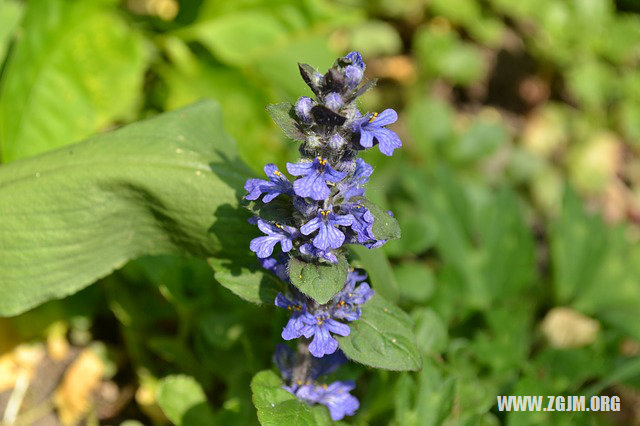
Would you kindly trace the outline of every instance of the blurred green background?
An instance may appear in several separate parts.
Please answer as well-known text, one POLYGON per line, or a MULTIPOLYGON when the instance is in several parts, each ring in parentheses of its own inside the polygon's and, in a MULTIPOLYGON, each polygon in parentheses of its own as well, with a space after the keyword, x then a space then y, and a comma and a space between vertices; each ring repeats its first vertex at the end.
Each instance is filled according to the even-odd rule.
MULTIPOLYGON (((360 100, 363 111, 396 108, 401 119, 393 126, 405 144, 391 160, 373 150, 364 156, 377 170, 367 192, 374 201, 394 211, 404 235, 372 255, 379 270, 369 272, 397 284, 400 304, 413 317, 424 364, 422 372, 402 374, 349 366, 344 374, 357 380, 361 410, 347 422, 360 425, 640 424, 640 3, 634 0, 259 0, 82 0, 0 0, 0 159, 6 163, 59 147, 109 129, 208 97, 221 102, 227 127, 247 164, 259 174, 264 163, 295 160, 297 145, 285 139, 265 112, 265 105, 310 94, 298 74, 296 62, 306 62, 324 72, 337 56, 359 49, 367 62, 366 78, 379 78, 379 85, 360 100), (621 413, 499 413, 495 395, 521 395, 620 395, 621 413)), ((140 259, 74 296, 46 304, 17 317, 0 319, 0 413, 24 380, 32 384, 15 424, 180 424, 184 409, 200 403, 199 418, 215 424, 257 424, 248 384, 253 374, 271 366, 271 355, 287 316, 270 306, 251 306, 216 284, 208 265, 197 258, 157 257, 140 259), (162 379, 171 374, 186 375, 180 379, 162 379)))

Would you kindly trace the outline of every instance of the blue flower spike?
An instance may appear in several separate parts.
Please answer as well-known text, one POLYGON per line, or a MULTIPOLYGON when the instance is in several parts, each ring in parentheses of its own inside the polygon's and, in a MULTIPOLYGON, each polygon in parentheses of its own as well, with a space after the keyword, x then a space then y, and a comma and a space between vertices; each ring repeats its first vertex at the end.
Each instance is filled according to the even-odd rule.
MULTIPOLYGON (((346 258, 345 244, 358 244, 372 249, 387 242, 375 238, 373 231, 376 219, 380 213, 366 203, 365 188, 373 172, 373 167, 357 156, 361 151, 377 145, 382 154, 389 156, 402 145, 398 135, 386 127, 397 121, 399 115, 391 108, 378 113, 363 113, 357 108, 356 99, 374 85, 375 81, 365 81, 365 64, 359 51, 340 57, 324 75, 307 64, 298 64, 301 76, 315 97, 302 96, 278 117, 277 123, 298 130, 304 140, 299 148, 301 159, 286 163, 286 171, 295 178, 290 180, 273 164, 267 164, 264 169, 267 179, 249 179, 245 185, 248 201, 262 200, 257 216, 248 221, 265 234, 250 240, 250 249, 256 253, 264 269, 272 272, 286 283, 286 291, 280 292, 275 299, 275 306, 289 311, 289 318, 281 333, 283 340, 297 342, 297 351, 281 343, 276 348, 274 360, 282 374, 283 388, 307 404, 322 404, 328 408, 331 418, 336 421, 356 413, 359 407, 358 399, 349 393, 356 387, 353 381, 338 381, 323 383, 320 379, 348 360, 340 350, 336 336, 350 336, 351 330, 349 324, 362 318, 364 305, 375 295, 362 271, 348 269, 344 284, 337 282, 330 299, 322 298, 320 303, 312 298, 314 291, 302 286, 310 295, 302 293, 289 278, 292 260, 313 273, 329 270, 332 277, 342 277, 346 258), (277 197, 281 197, 277 202, 267 205, 277 197)), ((256 209, 256 204, 248 203, 247 208, 256 209)))

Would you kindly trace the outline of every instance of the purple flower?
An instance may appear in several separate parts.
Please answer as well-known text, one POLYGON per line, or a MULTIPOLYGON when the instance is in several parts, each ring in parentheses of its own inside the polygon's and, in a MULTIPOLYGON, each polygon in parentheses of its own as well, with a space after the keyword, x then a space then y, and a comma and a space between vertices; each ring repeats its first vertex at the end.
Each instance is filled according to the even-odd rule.
POLYGON ((351 381, 336 381, 329 385, 316 383, 317 378, 334 372, 339 366, 347 361, 343 353, 338 351, 320 358, 312 358, 308 380, 294 383, 294 369, 296 361, 296 354, 291 348, 283 344, 277 344, 273 359, 280 371, 285 384, 283 388, 308 404, 323 404, 329 408, 331 416, 334 421, 340 420, 346 415, 353 415, 359 407, 359 401, 348 393, 355 388, 355 383, 351 381))
POLYGON ((311 244, 307 243, 302 245, 299 249, 302 254, 319 258, 322 258, 334 264, 338 263, 337 256, 330 250, 325 250, 319 249, 311 244))
POLYGON ((297 115, 302 121, 306 123, 310 123, 312 119, 311 113, 311 109, 314 105, 314 101, 309 97, 303 96, 300 97, 295 106, 295 111, 297 115))
POLYGON ((279 292, 275 300, 275 305, 281 308, 287 309, 291 312, 291 316, 287 324, 282 331, 281 336, 284 340, 291 340, 299 337, 303 334, 303 330, 306 326, 306 324, 303 320, 304 316, 308 314, 306 304, 295 297, 291 300, 279 292))
POLYGON ((329 209, 318 212, 317 216, 301 226, 300 230, 304 235, 308 235, 318 229, 320 230, 313 240, 313 244, 317 249, 325 250, 329 247, 335 249, 339 248, 343 243, 345 239, 345 234, 336 227, 339 226, 347 226, 351 225, 354 219, 352 215, 338 215, 334 214, 330 205, 329 209))
POLYGON ((350 327, 333 319, 327 311, 319 310, 312 314, 308 312, 301 316, 301 320, 305 325, 300 332, 307 338, 314 338, 309 346, 309 350, 312 355, 319 358, 325 355, 334 353, 338 347, 338 341, 330 334, 332 333, 344 336, 350 335, 350 327))
POLYGON ((295 353, 290 347, 282 343, 276 345, 274 353, 273 360, 277 366, 281 373, 281 376, 286 383, 290 383, 293 378, 293 369, 295 362, 295 353))
POLYGON ((287 269, 287 258, 285 254, 281 254, 278 259, 271 257, 261 259, 261 264, 263 268, 268 270, 272 272, 282 280, 288 283, 289 279, 287 269))
POLYGON ((375 113, 372 115, 368 114, 364 117, 354 123, 353 129, 355 133, 360 133, 360 145, 365 148, 369 148, 373 146, 373 140, 376 139, 378 141, 380 150, 384 155, 391 156, 394 150, 402 146, 402 143, 396 133, 384 127, 397 121, 397 113, 392 109, 387 109, 379 114, 375 113))
POLYGON ((293 185, 293 189, 298 196, 305 197, 309 197, 315 200, 325 200, 330 194, 330 190, 325 181, 334 182, 338 182, 344 178, 347 173, 335 171, 329 164, 327 160, 319 156, 312 162, 287 163, 287 168, 290 173, 295 176, 305 176, 296 180, 293 185))
POLYGON ((360 305, 364 304, 374 295, 374 291, 370 287, 368 283, 363 282, 356 287, 357 283, 366 279, 367 277, 366 273, 360 273, 353 271, 348 274, 346 283, 344 289, 337 294, 332 300, 333 305, 332 316, 336 318, 344 319, 348 321, 354 321, 360 318, 361 314, 361 310, 360 305))
POLYGON ((299 236, 297 229, 291 226, 275 224, 273 224, 258 218, 257 223, 259 229, 267 235, 255 238, 250 243, 250 249, 256 253, 259 258, 265 258, 271 256, 275 245, 279 242, 283 252, 289 252, 292 248, 292 240, 299 236))
POLYGON ((372 229, 374 221, 374 217, 368 209, 359 203, 343 203, 342 209, 352 215, 354 219, 351 228, 356 234, 358 243, 363 244, 372 240, 375 240, 372 229))
POLYGON ((299 398, 309 403, 319 403, 328 406, 332 420, 337 421, 342 419, 346 416, 355 414, 359 406, 359 401, 353 396, 349 392, 355 388, 355 383, 352 381, 337 381, 327 385, 308 385, 302 386, 296 391, 295 395, 299 398))
POLYGON ((268 203, 280 194, 292 194, 292 184, 279 170, 276 165, 269 163, 264 168, 265 173, 269 179, 269 181, 258 179, 248 179, 244 187, 249 193, 245 198, 249 200, 255 200, 259 198, 261 194, 266 193, 266 194, 263 198, 263 202, 268 203))
POLYGON ((345 201, 348 201, 351 197, 364 195, 365 191, 364 186, 369 180, 369 178, 373 172, 373 167, 360 158, 356 159, 356 166, 352 176, 348 179, 339 183, 338 185, 340 193, 345 201))

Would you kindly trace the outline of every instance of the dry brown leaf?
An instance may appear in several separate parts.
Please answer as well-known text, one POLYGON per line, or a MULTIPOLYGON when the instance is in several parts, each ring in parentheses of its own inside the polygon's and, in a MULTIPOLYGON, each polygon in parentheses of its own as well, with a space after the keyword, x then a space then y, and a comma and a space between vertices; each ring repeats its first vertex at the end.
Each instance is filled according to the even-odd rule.
POLYGON ((550 310, 545 317, 541 325, 543 333, 553 348, 574 348, 586 346, 594 342, 600 329, 600 325, 597 321, 586 316, 570 308, 564 307, 557 307, 550 310))
POLYGON ((66 372, 62 382, 56 391, 54 399, 58 412, 59 419, 63 425, 75 425, 90 411, 93 397, 93 393, 99 386, 104 370, 104 365, 101 359, 90 349, 85 349, 72 364, 66 372))

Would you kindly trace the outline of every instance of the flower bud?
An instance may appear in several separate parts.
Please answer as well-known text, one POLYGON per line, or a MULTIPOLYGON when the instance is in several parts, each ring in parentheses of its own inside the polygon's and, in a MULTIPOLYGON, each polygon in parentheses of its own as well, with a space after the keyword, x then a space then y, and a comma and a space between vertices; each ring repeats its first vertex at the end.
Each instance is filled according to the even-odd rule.
POLYGON ((348 88, 352 90, 356 88, 360 83, 362 79, 363 75, 363 70, 356 66, 352 65, 348 65, 345 69, 345 81, 348 88))
POLYGON ((328 144, 330 148, 334 150, 338 150, 344 147, 346 143, 346 141, 342 135, 336 133, 331 136, 328 144))
POLYGON ((344 102, 341 95, 337 93, 333 92, 332 92, 325 96, 324 101, 325 105, 330 109, 335 112, 339 111, 342 106, 343 106, 344 102))
POLYGON ((314 102, 311 98, 304 96, 300 97, 295 106, 295 111, 298 117, 305 123, 309 123, 312 121, 311 110, 314 102))

